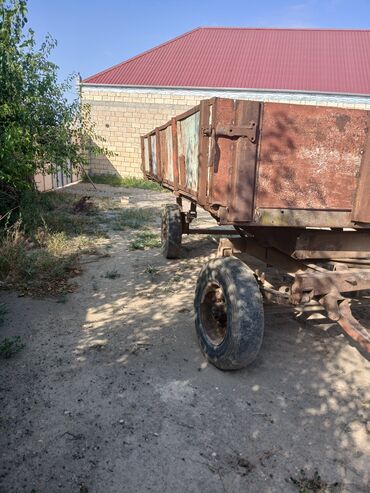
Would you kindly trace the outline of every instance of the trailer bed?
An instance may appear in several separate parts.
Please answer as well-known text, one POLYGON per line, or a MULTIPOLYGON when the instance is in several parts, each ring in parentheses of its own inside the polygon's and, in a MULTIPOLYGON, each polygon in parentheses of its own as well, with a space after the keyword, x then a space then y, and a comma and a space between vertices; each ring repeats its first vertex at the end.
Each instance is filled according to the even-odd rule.
POLYGON ((369 112, 361 110, 212 98, 201 103, 142 137, 142 168, 145 176, 174 191, 177 195, 189 198, 207 210, 222 224, 257 226, 363 228, 370 228, 370 159, 369 112))

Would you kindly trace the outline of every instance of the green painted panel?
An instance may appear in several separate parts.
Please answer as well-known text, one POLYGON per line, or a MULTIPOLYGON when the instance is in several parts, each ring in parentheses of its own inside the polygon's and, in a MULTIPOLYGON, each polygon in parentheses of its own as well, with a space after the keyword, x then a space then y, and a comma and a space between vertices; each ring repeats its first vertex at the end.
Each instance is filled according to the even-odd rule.
POLYGON ((198 168, 199 162, 198 158, 199 152, 199 130, 200 112, 198 111, 177 123, 178 135, 179 156, 185 156, 185 169, 186 187, 194 191, 197 191, 198 185, 198 168))

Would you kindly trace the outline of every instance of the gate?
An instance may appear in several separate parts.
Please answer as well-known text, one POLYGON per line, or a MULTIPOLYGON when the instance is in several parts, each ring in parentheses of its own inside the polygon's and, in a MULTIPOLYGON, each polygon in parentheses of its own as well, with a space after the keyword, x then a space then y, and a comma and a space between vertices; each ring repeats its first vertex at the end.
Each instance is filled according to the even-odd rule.
POLYGON ((66 173, 61 170, 57 170, 53 173, 47 174, 39 173, 35 175, 35 181, 37 190, 42 191, 48 191, 63 187, 69 184, 77 182, 80 178, 80 174, 73 170, 72 164, 69 164, 70 173, 66 173))

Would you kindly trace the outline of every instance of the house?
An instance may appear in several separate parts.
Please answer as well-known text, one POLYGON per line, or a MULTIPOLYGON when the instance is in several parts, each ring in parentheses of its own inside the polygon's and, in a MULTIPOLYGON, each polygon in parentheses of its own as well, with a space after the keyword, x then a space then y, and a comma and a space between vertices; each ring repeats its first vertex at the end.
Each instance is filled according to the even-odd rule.
POLYGON ((112 157, 95 157, 91 159, 90 168, 91 173, 118 173, 122 175, 140 175, 141 157, 140 136, 197 104, 202 99, 214 96, 233 98, 370 109, 370 30, 285 29, 221 28, 198 28, 81 81, 81 99, 90 104, 93 119, 97 126, 97 133, 106 139, 106 144, 116 155, 112 157))

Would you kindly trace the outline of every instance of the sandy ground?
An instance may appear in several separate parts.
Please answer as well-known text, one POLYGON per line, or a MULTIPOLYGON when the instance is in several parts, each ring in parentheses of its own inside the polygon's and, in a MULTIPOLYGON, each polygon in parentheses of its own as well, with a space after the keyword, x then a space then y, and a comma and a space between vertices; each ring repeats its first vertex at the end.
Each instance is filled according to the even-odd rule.
MULTIPOLYGON (((239 372, 222 372, 207 364, 197 344, 193 323, 193 295, 196 278, 202 264, 217 247, 208 238, 186 237, 181 260, 166 261, 157 249, 146 251, 129 251, 128 244, 131 233, 110 231, 110 257, 85 264, 83 275, 77 279, 79 287, 64 303, 19 297, 14 293, 0 293, 0 301, 8 305, 9 313, 0 333, 1 338, 19 334, 26 344, 25 349, 12 358, 0 361, 1 381, 0 492, 65 493, 165 492, 243 492, 254 493, 297 492, 298 488, 291 481, 303 468, 310 478, 316 469, 327 483, 340 483, 333 491, 360 493, 370 492, 370 363, 348 341, 337 326, 326 321, 297 319, 294 314, 267 309, 264 343, 258 359, 251 367, 239 372), (117 279, 104 278, 106 272, 115 269, 121 274, 117 279), (149 263, 160 270, 153 276, 145 272, 149 263)), ((99 186, 99 194, 111 196, 120 203, 159 207, 164 202, 174 200, 167 194, 99 186)), ((78 185, 74 190, 83 193, 90 186, 78 185)))

